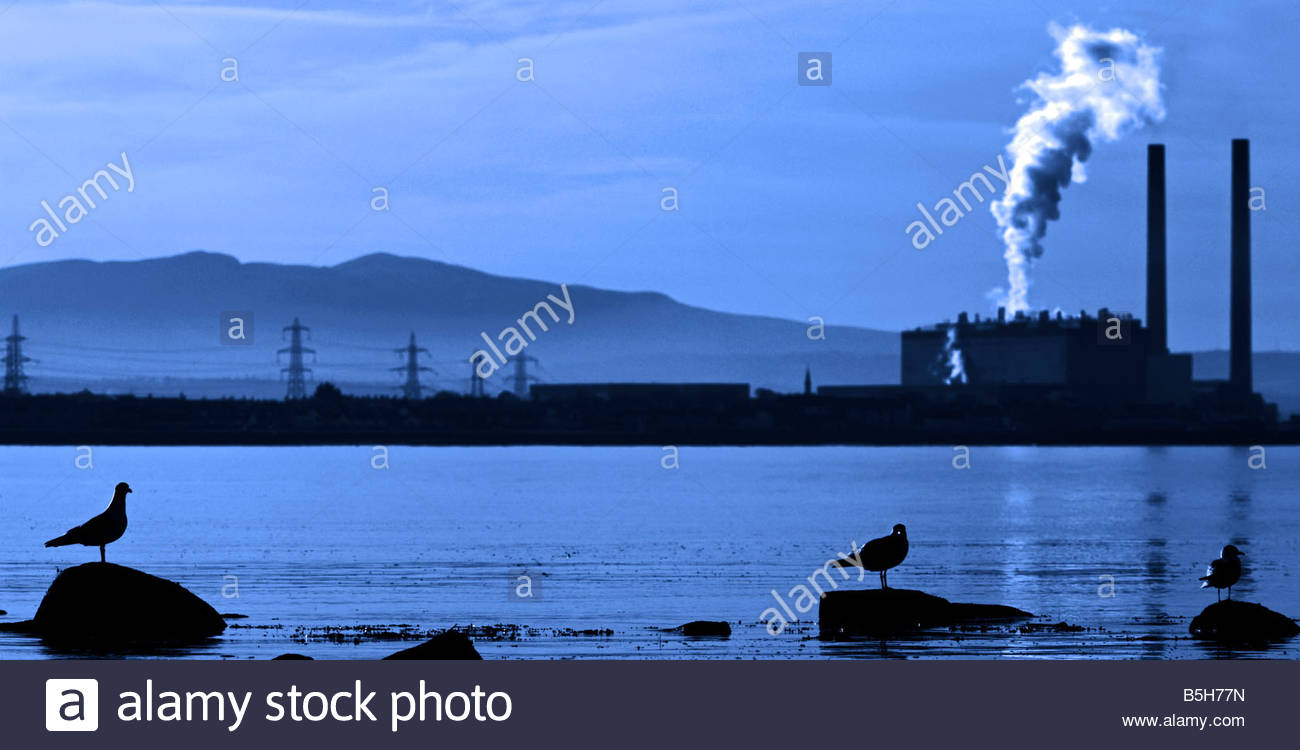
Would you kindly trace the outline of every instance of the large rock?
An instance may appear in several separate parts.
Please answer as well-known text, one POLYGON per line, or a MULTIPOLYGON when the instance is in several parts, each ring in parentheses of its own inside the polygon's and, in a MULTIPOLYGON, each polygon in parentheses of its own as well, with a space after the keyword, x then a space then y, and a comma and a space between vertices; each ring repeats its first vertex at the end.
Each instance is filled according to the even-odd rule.
POLYGON ((672 632, 679 632, 688 637, 728 637, 732 634, 730 624, 724 621, 715 621, 697 620, 682 625, 669 631, 672 632))
POLYGON ((481 660, 482 658, 475 648, 470 638, 463 633, 453 630, 447 630, 420 644, 384 657, 385 660, 481 660))
POLYGON ((197 641, 220 634, 226 627, 224 620, 210 605, 178 584, 128 567, 106 563, 88 563, 65 570, 51 584, 32 620, 0 626, 4 630, 36 635, 49 642, 66 647, 91 649, 197 641))
POLYGON ((1282 640, 1300 634, 1300 627, 1290 618, 1256 603, 1228 600, 1209 605, 1189 624, 1189 631, 1194 637, 1225 642, 1249 643, 1282 640))
POLYGON ((821 638, 833 638, 854 635, 877 635, 902 633, 928 628, 987 623, 1014 622, 1033 618, 1032 614, 1009 606, 980 604, 956 603, 920 591, 900 589, 833 590, 822 595, 819 608, 819 625, 821 638))
POLYGON ((728 622, 722 621, 695 620, 673 628, 660 628, 660 632, 677 633, 689 637, 729 637, 731 633, 731 628, 728 622))

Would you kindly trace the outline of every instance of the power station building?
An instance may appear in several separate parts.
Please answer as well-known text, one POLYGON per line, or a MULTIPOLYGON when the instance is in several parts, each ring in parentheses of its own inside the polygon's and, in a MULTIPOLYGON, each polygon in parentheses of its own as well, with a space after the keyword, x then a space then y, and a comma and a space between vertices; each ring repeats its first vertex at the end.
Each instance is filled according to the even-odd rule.
MULTIPOLYGON (((1078 316, 1047 313, 1007 315, 1002 309, 994 319, 959 314, 958 321, 904 331, 901 338, 901 384, 905 390, 941 386, 987 391, 1018 387, 1059 391, 1108 403, 1212 406, 1255 416, 1268 416, 1270 408, 1253 390, 1251 370, 1251 313, 1249 181, 1249 141, 1242 139, 1232 141, 1230 285, 1230 376, 1228 381, 1192 381, 1192 355, 1169 353, 1167 339, 1165 153, 1163 144, 1148 146, 1147 273, 1145 321, 1131 315, 1102 309, 1092 316, 1082 311, 1078 316)), ((862 396, 851 387, 819 389, 823 395, 862 396)))
POLYGON ((1146 398, 1147 382, 1153 373, 1163 373, 1162 382, 1181 375, 1186 384, 1181 390, 1190 392, 1191 364, 1189 355, 1158 354, 1153 344, 1153 332, 1132 316, 1103 309, 1093 317, 1082 311, 1078 316, 1039 314, 971 320, 963 313, 956 323, 916 329, 902 333, 901 377, 904 386, 945 385, 961 386, 1004 385, 1055 385, 1077 389, 1092 388, 1116 390, 1146 398), (1157 364, 1148 360, 1165 360, 1157 364))

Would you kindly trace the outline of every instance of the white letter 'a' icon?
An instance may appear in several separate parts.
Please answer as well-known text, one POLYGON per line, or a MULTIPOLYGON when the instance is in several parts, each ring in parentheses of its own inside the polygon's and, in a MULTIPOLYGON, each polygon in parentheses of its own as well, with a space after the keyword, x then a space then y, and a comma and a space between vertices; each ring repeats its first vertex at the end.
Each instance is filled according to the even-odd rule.
POLYGON ((98 699, 98 682, 93 679, 47 679, 46 684, 46 730, 53 732, 78 731, 89 732, 97 731, 99 714, 98 699))

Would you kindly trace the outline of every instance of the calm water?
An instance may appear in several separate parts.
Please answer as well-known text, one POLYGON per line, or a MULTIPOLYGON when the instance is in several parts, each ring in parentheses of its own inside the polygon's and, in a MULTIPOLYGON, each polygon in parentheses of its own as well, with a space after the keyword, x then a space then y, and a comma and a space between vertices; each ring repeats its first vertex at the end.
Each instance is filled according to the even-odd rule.
MULTIPOLYGON (((129 532, 109 549, 109 560, 179 581, 221 611, 248 615, 213 643, 172 656, 263 659, 289 650, 322 658, 374 658, 411 644, 376 639, 358 627, 520 625, 517 638, 475 638, 486 658, 965 658, 1202 658, 1222 656, 1300 657, 1300 642, 1260 652, 1225 652, 1187 639, 1187 621, 1215 598, 1195 581, 1223 543, 1234 542, 1246 553, 1247 573, 1233 594, 1294 616, 1300 613, 1300 448, 1269 448, 1266 470, 1250 471, 1245 448, 974 448, 971 470, 954 470, 950 448, 683 448, 678 470, 664 470, 659 448, 391 448, 386 471, 372 468, 372 447, 281 448, 95 448, 92 469, 78 470, 72 446, 0 449, 0 606, 7 621, 30 618, 58 568, 98 559, 96 548, 43 549, 41 543, 103 509, 117 480, 131 482, 129 532), (768 636, 760 619, 775 600, 840 552, 890 529, 906 522, 912 545, 908 560, 890 575, 891 586, 925 590, 954 600, 1007 604, 1090 630, 1072 635, 1048 632, 934 633, 902 640, 825 643, 816 640, 816 610, 778 636, 768 636), (726 619, 734 625, 731 639, 688 639, 658 630, 696 619, 726 619), (535 576, 534 600, 511 599, 515 571, 526 568, 535 576)), ((32 639, 0 634, 0 658, 55 657, 32 639)), ((855 575, 844 587, 877 586, 873 573, 860 584, 855 575)))

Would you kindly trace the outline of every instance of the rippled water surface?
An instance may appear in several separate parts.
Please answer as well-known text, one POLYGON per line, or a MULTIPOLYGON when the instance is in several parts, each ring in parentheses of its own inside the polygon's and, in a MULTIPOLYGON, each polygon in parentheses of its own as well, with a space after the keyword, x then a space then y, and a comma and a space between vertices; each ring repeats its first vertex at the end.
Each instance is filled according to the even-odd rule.
MULTIPOLYGON (((1225 651, 1187 638, 1188 620, 1215 598, 1195 581, 1223 544, 1232 542, 1246 553, 1247 571, 1233 595, 1300 616, 1300 448, 1268 448, 1266 470, 1248 468, 1249 450, 1225 448, 972 448, 970 470, 953 469, 951 447, 681 448, 678 469, 662 469, 660 447, 390 448, 386 470, 371 446, 268 448, 95 448, 92 469, 76 469, 74 447, 0 448, 0 607, 7 622, 30 617, 57 570, 98 558, 96 548, 43 548, 41 543, 103 509, 117 480, 131 482, 128 533, 109 548, 109 560, 181 582, 222 612, 248 616, 206 645, 164 655, 209 658, 266 658, 289 650, 322 658, 374 658, 408 645, 379 635, 454 626, 520 626, 481 634, 475 644, 487 658, 1210 658, 1224 656, 1297 658, 1300 642, 1260 651, 1225 651), (900 522, 907 524, 912 551, 889 583, 963 601, 1002 603, 1040 614, 1039 623, 1083 625, 1083 632, 996 628, 989 632, 935 632, 900 640, 818 641, 815 608, 775 637, 763 627, 777 603, 827 561, 900 522), (691 639, 659 629, 697 619, 729 620, 734 630, 730 639, 691 639), (521 569, 535 580, 532 599, 511 598, 521 569)), ((57 657, 33 639, 0 633, 0 659, 57 657)), ((841 587, 878 587, 874 573, 859 583, 855 575, 841 587)))

